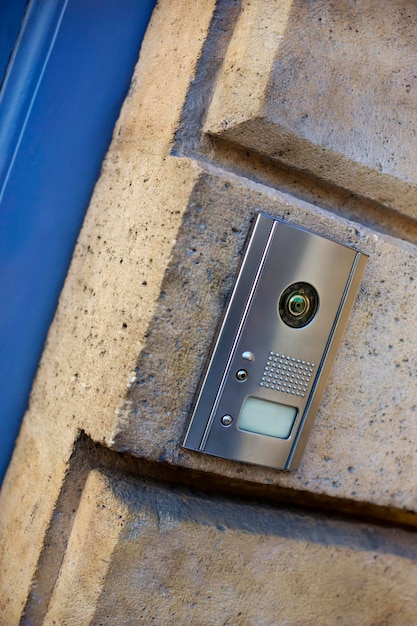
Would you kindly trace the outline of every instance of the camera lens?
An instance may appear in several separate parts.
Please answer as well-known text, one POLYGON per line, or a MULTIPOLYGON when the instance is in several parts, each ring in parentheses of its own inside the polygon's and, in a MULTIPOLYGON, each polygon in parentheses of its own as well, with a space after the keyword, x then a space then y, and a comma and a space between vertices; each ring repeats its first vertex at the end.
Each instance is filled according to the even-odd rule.
POLYGON ((288 304, 289 310, 291 314, 297 317, 306 313, 310 307, 310 303, 309 299, 305 296, 300 294, 294 294, 290 299, 288 304))
POLYGON ((315 316, 318 310, 319 302, 318 293, 310 284, 301 282, 291 284, 285 289, 280 298, 278 310, 280 316, 284 323, 293 328, 301 328, 310 323, 315 316))

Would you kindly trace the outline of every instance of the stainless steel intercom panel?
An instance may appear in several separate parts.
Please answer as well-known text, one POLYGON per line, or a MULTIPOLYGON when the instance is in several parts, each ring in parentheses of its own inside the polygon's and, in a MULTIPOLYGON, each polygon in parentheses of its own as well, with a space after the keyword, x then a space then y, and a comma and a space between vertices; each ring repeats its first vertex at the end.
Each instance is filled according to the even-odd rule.
POLYGON ((200 389, 190 425, 184 443, 186 448, 229 459, 284 469, 295 469, 299 463, 339 343, 368 258, 359 252, 259 212, 256 217, 243 261, 200 389))

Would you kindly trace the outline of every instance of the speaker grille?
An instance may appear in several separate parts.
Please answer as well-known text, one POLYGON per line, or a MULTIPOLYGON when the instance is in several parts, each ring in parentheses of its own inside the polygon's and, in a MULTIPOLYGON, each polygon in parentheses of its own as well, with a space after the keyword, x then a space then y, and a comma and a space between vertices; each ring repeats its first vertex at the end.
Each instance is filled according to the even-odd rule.
POLYGON ((270 351, 260 382, 260 386, 296 396, 305 397, 315 366, 315 364, 292 356, 270 351))

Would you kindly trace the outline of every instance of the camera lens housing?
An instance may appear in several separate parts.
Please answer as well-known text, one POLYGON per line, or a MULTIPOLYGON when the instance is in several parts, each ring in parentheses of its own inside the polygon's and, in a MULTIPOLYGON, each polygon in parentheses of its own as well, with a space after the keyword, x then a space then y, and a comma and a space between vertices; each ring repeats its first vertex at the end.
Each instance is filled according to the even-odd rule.
POLYGON ((293 328, 302 328, 309 324, 313 319, 317 313, 319 306, 319 297, 317 292, 314 287, 308 283, 298 282, 290 285, 284 290, 279 300, 278 311, 283 322, 287 325, 293 328))

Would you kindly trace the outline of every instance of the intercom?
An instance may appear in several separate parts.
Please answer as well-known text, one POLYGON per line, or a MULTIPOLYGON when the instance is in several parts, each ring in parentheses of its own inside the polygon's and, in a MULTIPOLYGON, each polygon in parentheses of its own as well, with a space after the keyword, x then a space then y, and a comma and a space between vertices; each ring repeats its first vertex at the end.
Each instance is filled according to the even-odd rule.
POLYGON ((310 430, 367 261, 367 256, 350 248, 263 213, 257 213, 244 257, 202 382, 184 444, 185 448, 229 459, 282 469, 294 469, 298 466, 310 430))

